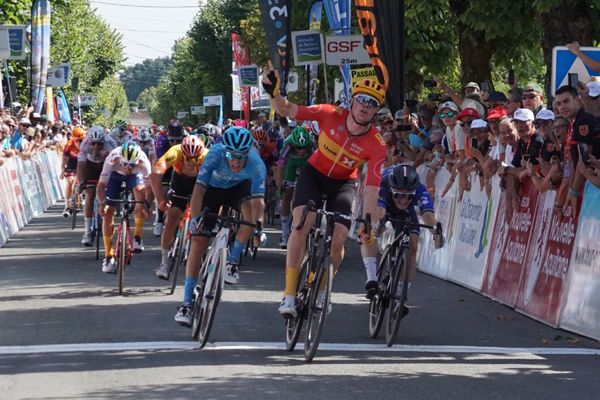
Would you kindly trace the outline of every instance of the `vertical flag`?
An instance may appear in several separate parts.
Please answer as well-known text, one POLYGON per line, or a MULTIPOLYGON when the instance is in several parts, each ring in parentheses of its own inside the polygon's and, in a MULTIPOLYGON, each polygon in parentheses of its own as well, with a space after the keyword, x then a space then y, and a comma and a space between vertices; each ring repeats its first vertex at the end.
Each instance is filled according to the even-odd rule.
MULTIPOLYGON (((239 79, 239 67, 250 64, 250 56, 247 47, 242 43, 240 35, 235 32, 231 32, 232 50, 233 54, 232 71, 232 75, 233 79, 239 79)), ((240 87, 240 94, 241 109, 244 114, 244 118, 249 124, 250 116, 250 87, 240 87)))
POLYGON ((291 35, 290 31, 291 27, 290 17, 292 0, 259 0, 263 27, 265 31, 268 49, 274 67, 279 70, 282 81, 281 86, 282 93, 285 97, 285 91, 290 61, 290 45, 291 35))
POLYGON ((69 109, 68 104, 63 91, 61 90, 60 90, 57 95, 57 107, 59 111, 59 119, 63 122, 69 124, 72 122, 69 109))
MULTIPOLYGON (((316 100, 318 76, 318 64, 311 64, 306 67, 307 77, 306 81, 307 91, 307 105, 311 105, 315 104, 316 100)), ((315 0, 311 7, 309 15, 309 30, 320 31, 321 27, 323 4, 323 0, 315 0)))
MULTIPOLYGON (((335 35, 349 35, 350 31, 351 17, 350 19, 351 4, 351 0, 324 0, 325 11, 330 25, 335 35)), ((350 65, 341 65, 340 69, 344 86, 345 98, 345 106, 348 106, 351 78, 350 65)))
POLYGON ((355 0, 356 11, 360 30, 373 67, 380 82, 387 90, 387 102, 390 109, 397 110, 403 108, 404 96, 404 1, 366 0, 355 0))
POLYGON ((51 6, 48 0, 35 0, 32 6, 32 33, 31 74, 31 102, 36 112, 40 113, 44 104, 45 89, 50 55, 51 6))

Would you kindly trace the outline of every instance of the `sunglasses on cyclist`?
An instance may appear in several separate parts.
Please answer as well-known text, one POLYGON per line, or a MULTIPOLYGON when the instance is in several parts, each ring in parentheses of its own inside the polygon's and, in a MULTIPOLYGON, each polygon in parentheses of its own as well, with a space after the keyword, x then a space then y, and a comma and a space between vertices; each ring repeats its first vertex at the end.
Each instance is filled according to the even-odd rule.
POLYGON ((178 143, 182 141, 182 139, 174 138, 170 138, 168 139, 169 143, 178 143))
POLYGON ((393 188, 391 188, 392 195, 394 199, 400 200, 405 199, 411 199, 415 196, 416 192, 415 191, 411 191, 409 192, 397 190, 393 188))
POLYGON ((103 145, 103 142, 91 142, 89 143, 93 146, 99 146, 103 145))
POLYGON ((248 153, 246 152, 235 152, 227 151, 225 154, 226 158, 229 160, 237 160, 242 161, 248 158, 248 153))
POLYGON ((308 149, 309 148, 305 147, 294 146, 294 149, 297 151, 303 151, 308 149))
POLYGON ((453 117, 457 115, 457 112, 453 111, 447 111, 449 112, 441 113, 439 114, 440 118, 449 118, 453 117))
POLYGON ((146 145, 150 143, 150 141, 148 140, 144 141, 140 141, 140 143, 139 141, 140 145, 146 145))
POLYGON ((125 168, 133 169, 135 168, 137 164, 135 163, 133 163, 121 162, 121 166, 125 168))
POLYGON ((380 104, 377 100, 370 96, 363 94, 359 94, 355 96, 354 97, 358 103, 366 107, 373 108, 379 108, 380 104))

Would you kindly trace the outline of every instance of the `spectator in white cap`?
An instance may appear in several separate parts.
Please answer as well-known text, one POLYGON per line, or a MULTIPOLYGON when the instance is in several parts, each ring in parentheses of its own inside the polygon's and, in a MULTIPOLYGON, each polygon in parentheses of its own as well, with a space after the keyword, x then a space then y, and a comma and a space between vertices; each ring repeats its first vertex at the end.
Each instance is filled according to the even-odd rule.
POLYGON ((552 128, 555 117, 554 113, 552 111, 545 108, 542 108, 536 115, 534 125, 543 138, 545 142, 553 142, 552 128))
POLYGON ((586 84, 579 82, 577 88, 582 102, 584 110, 590 114, 596 117, 600 117, 600 82, 596 81, 591 81, 586 84))
POLYGON ((31 121, 27 118, 21 118, 19 122, 18 128, 13 132, 11 139, 11 148, 15 149, 16 151, 20 152, 24 151, 25 144, 24 140, 25 134, 27 130, 31 125, 31 121))

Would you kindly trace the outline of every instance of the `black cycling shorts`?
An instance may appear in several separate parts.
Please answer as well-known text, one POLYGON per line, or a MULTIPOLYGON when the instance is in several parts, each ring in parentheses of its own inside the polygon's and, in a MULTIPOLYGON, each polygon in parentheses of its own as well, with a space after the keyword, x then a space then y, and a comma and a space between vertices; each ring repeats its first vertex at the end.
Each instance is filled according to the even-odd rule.
MULTIPOLYGON (((252 185, 250 180, 245 180, 232 187, 227 189, 208 186, 203 201, 203 209, 208 207, 209 211, 212 213, 217 214, 220 208, 232 208, 237 211, 241 211, 241 204, 245 201, 251 199, 251 189, 252 185)), ((203 223, 197 235, 202 236, 209 237, 216 224, 216 220, 213 218, 204 218, 203 223)))
MULTIPOLYGON (((297 180, 292 203, 292 208, 306 205, 309 200, 313 200, 318 207, 322 207, 322 195, 324 195, 327 203, 326 208, 327 211, 338 212, 347 215, 352 215, 352 204, 355 197, 356 187, 356 181, 352 179, 346 180, 333 179, 324 175, 307 162, 302 168, 297 180)), ((349 229, 352 221, 345 221, 339 222, 349 229)))
POLYGON ((171 166, 169 169, 167 169, 163 175, 162 180, 162 185, 165 186, 170 185, 168 184, 172 181, 171 180, 174 170, 171 166))
POLYGON ((83 175, 83 179, 84 183, 97 183, 101 174, 103 166, 103 163, 98 163, 87 160, 84 165, 83 175))
MULTIPOLYGON (((170 189, 173 191, 175 195, 182 196, 191 196, 196 181, 196 177, 189 177, 178 173, 174 171, 171 178, 170 185, 170 189)), ((170 201, 172 206, 179 208, 183 212, 185 212, 188 202, 186 200, 169 196, 170 201)))

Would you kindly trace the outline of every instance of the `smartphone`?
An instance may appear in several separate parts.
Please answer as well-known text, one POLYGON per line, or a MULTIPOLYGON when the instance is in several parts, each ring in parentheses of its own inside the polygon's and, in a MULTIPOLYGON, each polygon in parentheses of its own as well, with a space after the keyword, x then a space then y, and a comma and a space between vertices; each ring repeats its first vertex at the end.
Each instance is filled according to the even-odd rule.
POLYGON ((577 88, 579 79, 578 78, 578 74, 576 73, 569 73, 568 76, 568 84, 570 87, 577 88))
POLYGON ((590 158, 589 149, 588 145, 585 143, 580 143, 579 146, 579 150, 581 157, 582 161, 586 167, 589 166, 590 162, 590 158))
POLYGON ((434 80, 424 80, 423 82, 423 86, 427 88, 432 88, 437 86, 437 82, 434 80))
POLYGON ((478 142, 476 138, 471 138, 471 148, 477 148, 478 142))
POLYGON ((480 87, 482 91, 490 92, 490 85, 488 81, 483 81, 485 82, 481 82, 480 87))
POLYGON ((508 72, 507 83, 511 86, 513 86, 515 83, 515 73, 514 69, 510 69, 508 72))
POLYGON ((440 93, 430 93, 428 96, 428 100, 438 102, 440 101, 442 97, 440 93))

